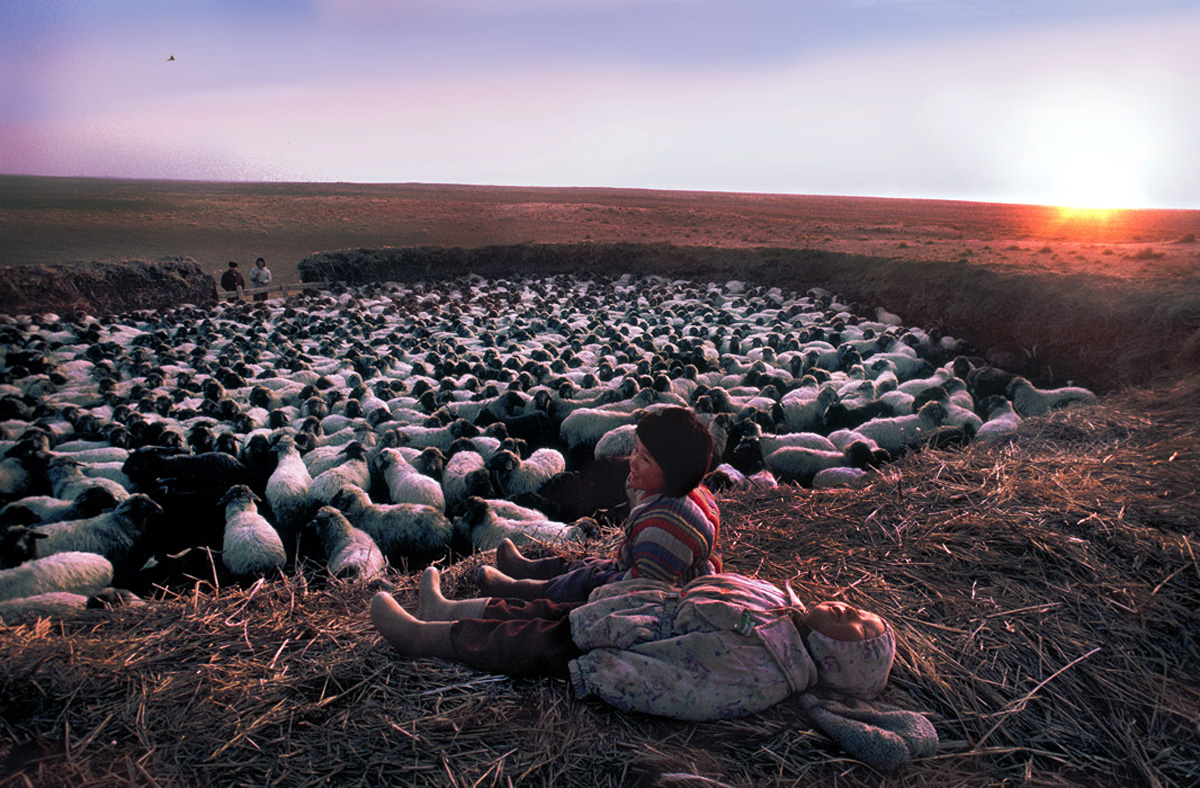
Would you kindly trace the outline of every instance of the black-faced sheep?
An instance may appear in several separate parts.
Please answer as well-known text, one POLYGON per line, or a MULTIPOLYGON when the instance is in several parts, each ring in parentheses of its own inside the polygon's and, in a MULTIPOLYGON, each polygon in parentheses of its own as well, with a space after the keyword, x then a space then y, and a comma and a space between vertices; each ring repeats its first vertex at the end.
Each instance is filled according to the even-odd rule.
POLYGON ((277 437, 273 451, 276 457, 274 469, 267 481, 264 492, 264 496, 289 556, 294 559, 297 553, 300 530, 310 519, 314 508, 309 497, 309 490, 313 480, 291 436, 287 434, 282 434, 277 437))
POLYGON ((83 594, 64 591, 58 591, 7 600, 0 600, 0 622, 7 624, 14 624, 37 619, 61 619, 87 610, 89 597, 83 594))
POLYGON ((534 451, 528 458, 522 459, 511 451, 499 451, 487 464, 489 471, 493 473, 499 489, 504 497, 509 497, 523 493, 537 493, 550 478, 566 470, 566 461, 562 454, 555 449, 543 448, 534 451))
POLYGON ((143 494, 135 494, 122 501, 112 511, 91 518, 41 525, 34 529, 46 536, 37 546, 39 555, 46 556, 64 552, 84 551, 103 555, 111 562, 117 584, 140 568, 152 554, 159 543, 163 510, 154 500, 143 494))
POLYGON ((881 448, 886 451, 893 457, 897 457, 906 449, 919 445, 942 424, 947 414, 947 408, 943 403, 935 400, 924 404, 916 414, 873 419, 859 426, 855 431, 874 441, 881 448))
POLYGON ((225 522, 222 546, 222 563, 234 575, 240 577, 263 576, 283 569, 287 561, 287 554, 277 530, 258 512, 256 503, 260 500, 247 485, 239 484, 231 487, 218 503, 225 508, 225 522))
POLYGON ((872 460, 871 450, 865 442, 854 441, 843 450, 830 450, 806 448, 801 446, 784 446, 765 456, 765 465, 779 481, 799 483, 806 486, 811 486, 813 478, 819 471, 830 468, 847 466, 861 469, 866 467, 872 460))
POLYGON ((815 474, 811 483, 812 489, 825 489, 841 487, 851 487, 861 483, 868 475, 868 471, 860 468, 845 466, 824 469, 815 474))
POLYGON ((0 568, 12 568, 37 557, 37 541, 45 538, 44 534, 22 525, 10 527, 0 535, 0 568))
POLYGON ((407 460, 398 448, 383 448, 373 461, 383 478, 388 490, 390 503, 410 503, 427 505, 444 512, 446 508, 445 496, 440 481, 421 473, 407 460))
POLYGON ((354 486, 344 486, 332 499, 331 504, 345 514, 347 519, 355 526, 368 534, 393 566, 409 570, 418 569, 447 556, 453 548, 453 526, 443 513, 433 507, 416 504, 377 504, 371 501, 365 490, 354 486))
POLYGON ((350 442, 339 452, 337 464, 315 475, 309 488, 309 501, 314 508, 330 504, 338 491, 347 486, 359 487, 365 490, 371 488, 371 477, 367 449, 357 442, 350 442))
POLYGON ((223 452, 213 452, 197 455, 173 449, 154 447, 148 447, 132 451, 122 468, 135 490, 155 491, 166 487, 175 494, 188 493, 204 493, 218 498, 236 484, 250 484, 251 474, 241 461, 223 452))
POLYGON ((976 431, 975 440, 985 443, 998 442, 1013 437, 1022 419, 1015 411, 1012 403, 1002 395, 992 395, 987 397, 980 402, 980 411, 986 414, 986 419, 976 431))
POLYGON ((113 584, 114 567, 108 559, 98 553, 87 551, 66 551, 29 560, 17 566, 0 570, 0 600, 11 600, 54 592, 68 592, 85 596, 96 593, 113 584))
POLYGON ((471 496, 490 497, 495 493, 494 483, 483 456, 476 451, 457 451, 448 458, 443 474, 442 483, 447 512, 453 513, 471 496))
POLYGON ((342 512, 333 506, 322 506, 309 524, 315 531, 325 553, 328 571, 332 576, 353 579, 369 579, 381 575, 386 567, 384 555, 369 534, 352 525, 342 512))
POLYGON ((1046 413, 1050 410, 1074 403, 1088 403, 1096 401, 1096 395, 1091 391, 1083 387, 1069 386, 1046 390, 1037 388, 1024 377, 1017 376, 1010 381, 1005 394, 1012 402, 1016 413, 1025 418, 1046 413))
POLYGON ((786 392, 780 400, 784 422, 790 432, 810 431, 819 428, 823 423, 823 417, 827 408, 837 401, 837 390, 830 386, 818 386, 814 378, 803 385, 786 392))
POLYGON ((495 549, 505 537, 519 546, 537 543, 548 545, 567 543, 584 543, 595 534, 595 521, 586 518, 574 525, 542 519, 508 518, 499 513, 487 500, 472 496, 465 503, 463 513, 455 523, 455 527, 466 533, 474 550, 480 552, 495 549))

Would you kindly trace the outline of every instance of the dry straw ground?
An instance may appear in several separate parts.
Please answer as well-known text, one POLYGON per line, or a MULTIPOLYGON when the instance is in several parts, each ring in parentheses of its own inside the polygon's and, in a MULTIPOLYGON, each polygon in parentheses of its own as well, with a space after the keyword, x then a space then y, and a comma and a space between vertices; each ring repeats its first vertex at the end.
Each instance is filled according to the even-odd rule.
MULTIPOLYGON (((1174 367, 1135 374, 1115 369, 1097 383, 1108 393, 1096 404, 1026 421, 1017 442, 1002 447, 923 451, 888 466, 864 488, 847 491, 782 490, 722 497, 724 551, 732 568, 774 580, 789 579, 807 599, 838 597, 889 616, 901 640, 887 699, 929 713, 943 740, 939 754, 884 776, 847 758, 785 705, 747 719, 696 725, 620 713, 597 703, 572 700, 564 684, 483 675, 440 662, 394 660, 366 622, 369 589, 327 584, 299 575, 249 588, 204 588, 145 607, 93 612, 74 620, 24 624, 0 629, 0 786, 580 785, 1077 786, 1192 786, 1200 783, 1200 561, 1197 557, 1200 379, 1188 354, 1196 264, 1185 242, 1170 274, 1155 278, 1043 269, 1048 281, 1068 277, 1131 316, 1152 285, 1176 300, 1161 323, 1173 343, 1174 367)), ((1115 341, 1097 332, 1056 346, 1048 361, 1075 364, 1091 341, 1148 352, 1155 346, 1120 320, 1115 341)), ((970 260, 955 282, 1002 274, 1020 284, 1021 265, 970 260)), ((454 594, 470 594, 478 556, 448 569, 447 589, 454 594)), ((861 275, 858 287, 901 293, 877 261, 876 276, 861 275)), ((1007 327, 1005 315, 982 302, 977 330, 1007 327)), ((952 271, 960 263, 933 255, 913 263, 930 272, 952 271)), ((862 250, 844 249, 854 260, 819 255, 822 264, 860 266, 862 250)), ((413 602, 414 579, 399 577, 401 602, 413 602)), ((908 296, 919 308, 921 287, 913 285, 908 296)), ((1063 324, 1048 313, 1046 332, 1063 324)), ((916 231, 903 243, 925 245, 916 231)))

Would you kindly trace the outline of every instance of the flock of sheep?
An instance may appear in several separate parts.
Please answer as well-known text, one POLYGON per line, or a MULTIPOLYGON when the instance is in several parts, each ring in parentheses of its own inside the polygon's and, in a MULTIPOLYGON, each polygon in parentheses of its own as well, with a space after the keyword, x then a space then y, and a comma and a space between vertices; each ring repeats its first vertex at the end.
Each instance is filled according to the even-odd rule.
POLYGON ((589 539, 602 523, 618 523, 629 510, 624 481, 639 413, 672 404, 690 406, 709 424, 716 443, 708 485, 720 489, 787 483, 814 486, 853 484, 873 467, 924 445, 1007 439, 1022 418, 1094 395, 1077 386, 1042 391, 1023 378, 985 364, 960 341, 909 327, 883 309, 868 309, 820 289, 799 293, 732 281, 721 285, 626 275, 582 281, 568 277, 380 284, 246 304, 237 302, 68 321, 53 315, 2 319, 0 335, 0 617, 7 620, 141 598, 204 580, 215 584, 317 567, 334 575, 382 580, 389 567, 404 570, 494 547, 506 536, 520 542, 589 539))

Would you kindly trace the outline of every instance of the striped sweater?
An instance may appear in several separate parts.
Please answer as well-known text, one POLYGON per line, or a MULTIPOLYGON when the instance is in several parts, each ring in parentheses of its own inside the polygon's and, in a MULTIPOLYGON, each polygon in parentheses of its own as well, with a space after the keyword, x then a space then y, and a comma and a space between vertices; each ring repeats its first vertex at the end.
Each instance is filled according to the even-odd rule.
POLYGON ((711 492, 703 484, 681 498, 651 497, 634 508, 626 522, 625 538, 618 555, 618 567, 626 571, 629 578, 657 580, 679 585, 700 576, 721 571, 721 562, 716 550, 719 527, 719 510, 711 492))

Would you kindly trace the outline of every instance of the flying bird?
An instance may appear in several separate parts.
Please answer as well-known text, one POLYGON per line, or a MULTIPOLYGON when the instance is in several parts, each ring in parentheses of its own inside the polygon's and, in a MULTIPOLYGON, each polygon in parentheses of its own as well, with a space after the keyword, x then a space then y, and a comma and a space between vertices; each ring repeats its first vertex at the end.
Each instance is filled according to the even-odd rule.
POLYGON ((174 55, 172 55, 167 58, 168 62, 176 61, 174 55))

